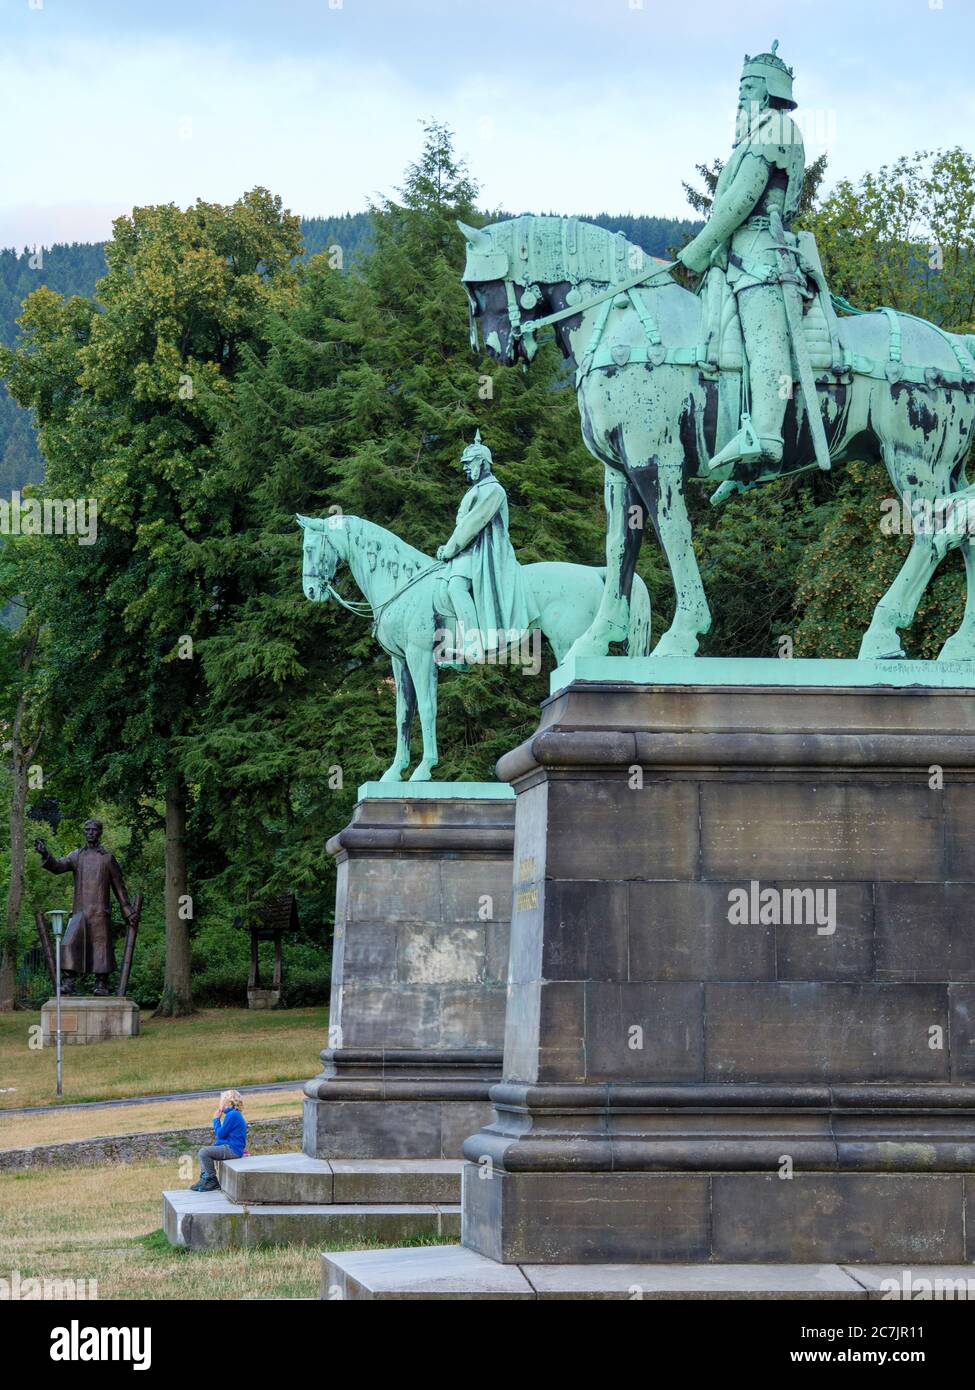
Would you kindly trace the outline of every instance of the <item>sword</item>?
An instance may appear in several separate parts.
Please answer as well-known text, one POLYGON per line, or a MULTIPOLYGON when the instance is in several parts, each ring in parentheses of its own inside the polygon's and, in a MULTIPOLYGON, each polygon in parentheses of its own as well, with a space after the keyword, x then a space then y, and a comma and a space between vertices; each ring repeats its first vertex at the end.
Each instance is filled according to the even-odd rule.
POLYGON ((796 281, 793 253, 787 245, 781 214, 777 208, 769 211, 769 228, 776 243, 782 271, 782 286, 787 320, 801 389, 805 402, 816 459, 819 468, 825 472, 832 468, 814 378, 802 327, 802 305, 799 287, 796 281))
POLYGON ((129 920, 117 993, 117 997, 124 997, 127 989, 134 951, 134 947, 143 903, 143 895, 136 896, 133 902, 133 911, 129 920))

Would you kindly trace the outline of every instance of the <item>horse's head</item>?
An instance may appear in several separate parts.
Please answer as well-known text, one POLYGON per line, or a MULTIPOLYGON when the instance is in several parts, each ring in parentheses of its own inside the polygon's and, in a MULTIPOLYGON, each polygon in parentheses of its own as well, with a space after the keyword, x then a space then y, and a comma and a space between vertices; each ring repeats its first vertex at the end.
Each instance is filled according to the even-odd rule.
POLYGON ((478 345, 478 319, 483 325, 485 346, 492 357, 503 365, 512 365, 519 357, 529 363, 538 349, 533 334, 525 332, 525 325, 550 313, 548 286, 531 279, 535 269, 530 262, 531 224, 547 219, 521 217, 478 229, 459 222, 458 226, 467 241, 467 259, 462 279, 468 295, 470 314, 471 348, 476 352, 478 345))
MULTIPOLYGON (((622 234, 572 217, 525 215, 477 229, 458 222, 467 242, 467 259, 462 279, 469 297, 472 350, 477 350, 477 319, 483 322, 486 347, 493 357, 506 366, 520 358, 530 362, 537 350, 536 334, 530 326, 583 302, 606 287, 630 281, 647 263, 646 253, 622 234)), ((570 336, 582 319, 571 313, 555 324, 555 336, 563 355, 572 356, 570 336)))
POLYGON ((312 518, 297 514, 295 519, 303 530, 302 561, 302 588, 308 600, 323 602, 328 600, 332 581, 340 558, 339 553, 329 541, 327 532, 334 518, 312 518))

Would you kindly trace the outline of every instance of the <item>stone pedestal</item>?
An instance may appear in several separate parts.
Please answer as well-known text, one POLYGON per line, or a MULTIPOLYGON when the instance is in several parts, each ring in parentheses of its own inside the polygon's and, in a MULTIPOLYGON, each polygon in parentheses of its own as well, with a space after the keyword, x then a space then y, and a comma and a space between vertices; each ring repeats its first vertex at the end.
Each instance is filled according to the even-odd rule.
POLYGON ((516 787, 515 883, 503 1081, 491 1090, 497 1116, 464 1144, 463 1244, 497 1262, 522 1265, 637 1262, 938 1264, 975 1260, 975 692, 969 689, 667 686, 578 681, 546 702, 539 731, 499 763, 499 775, 516 787))
MULTIPOLYGON (((139 1007, 132 999, 113 996, 73 996, 62 996, 61 1015, 62 1044, 83 1044, 119 1038, 138 1036, 139 1031, 139 1007)), ((56 1039, 56 999, 46 1001, 41 1010, 42 1041, 43 1047, 54 1046, 56 1039)))
POLYGON ((275 1009, 279 1006, 281 994, 280 988, 251 986, 247 990, 248 1008, 257 1010, 264 1009, 275 1009))
POLYGON ((458 1159, 463 1139, 491 1116, 488 1089, 501 1075, 511 895, 514 800, 510 787, 499 784, 369 784, 363 788, 351 823, 327 844, 338 863, 329 1046, 322 1054, 323 1072, 306 1086, 303 1152, 320 1159, 458 1159))

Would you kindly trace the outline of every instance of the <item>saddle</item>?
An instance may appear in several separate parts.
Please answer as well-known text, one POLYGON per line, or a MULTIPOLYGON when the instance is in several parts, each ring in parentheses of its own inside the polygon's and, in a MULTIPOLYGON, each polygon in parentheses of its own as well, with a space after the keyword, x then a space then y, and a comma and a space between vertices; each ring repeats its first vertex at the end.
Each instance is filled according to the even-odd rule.
MULTIPOLYGON (((830 293, 813 233, 804 230, 794 235, 800 272, 804 279, 802 329, 812 369, 819 379, 834 383, 850 382, 855 374, 875 379, 969 390, 975 375, 975 356, 968 340, 930 324, 949 346, 957 363, 957 370, 932 367, 906 361, 902 357, 902 322, 915 316, 885 306, 871 311, 858 310, 830 293), (887 319, 887 356, 873 357, 856 350, 845 327, 852 320, 837 316, 835 302, 848 314, 859 317, 866 313, 882 313, 887 319)), ((724 270, 717 265, 710 269, 701 290, 703 330, 706 336, 702 352, 702 369, 714 374, 741 373, 744 366, 744 345, 736 298, 728 283, 724 270)))
POLYGON ((468 667, 461 649, 461 636, 458 619, 449 595, 447 579, 439 576, 435 579, 434 594, 434 603, 436 630, 441 636, 434 652, 434 658, 437 666, 446 669, 464 670, 468 667))
MULTIPOLYGON (((814 236, 809 232, 799 232, 795 237, 800 272, 804 277, 802 330, 813 372, 833 371, 841 372, 845 366, 838 317, 833 306, 814 236)), ((723 268, 717 264, 708 271, 701 293, 702 318, 706 333, 703 365, 715 371, 742 371, 744 364, 744 344, 736 297, 729 285, 723 268)))

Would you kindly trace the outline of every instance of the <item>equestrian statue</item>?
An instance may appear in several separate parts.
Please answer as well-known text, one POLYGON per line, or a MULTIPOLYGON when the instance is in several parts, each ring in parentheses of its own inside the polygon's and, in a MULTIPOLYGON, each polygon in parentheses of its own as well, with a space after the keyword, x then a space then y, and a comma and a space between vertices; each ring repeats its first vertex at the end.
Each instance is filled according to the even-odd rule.
MULTIPOLYGON (((805 171, 802 140, 794 120, 793 73, 772 49, 744 60, 734 149, 719 178, 707 224, 678 255, 685 268, 701 277, 696 294, 674 280, 674 263, 655 261, 623 236, 572 218, 527 215, 476 228, 459 223, 468 245, 463 281, 469 298, 473 348, 481 325, 487 350, 502 364, 531 363, 543 328, 551 328, 560 351, 573 363, 583 439, 605 468, 606 578, 599 609, 571 646, 570 656, 602 656, 629 631, 635 566, 643 532, 632 516, 648 515, 669 563, 677 598, 674 618, 653 649, 654 656, 693 656, 712 619, 695 557, 685 495, 687 479, 722 481, 711 500, 717 505, 735 492, 809 468, 829 469, 855 458, 883 462, 898 497, 906 497, 913 512, 950 502, 955 516, 966 516, 975 496, 964 469, 975 434, 975 339, 889 308, 838 317, 812 233, 792 230, 805 171)), ((898 575, 878 603, 860 646, 860 658, 903 658, 900 630, 909 626, 934 571, 950 549, 962 547, 969 595, 961 627, 944 644, 939 660, 975 659, 975 535, 964 527, 915 523, 910 551, 898 575)))
MULTIPOLYGON (((508 506, 505 490, 494 473, 492 455, 478 433, 461 458, 470 487, 460 505, 454 530, 433 559, 373 521, 342 513, 323 518, 295 517, 303 531, 302 589, 309 600, 323 603, 332 598, 357 615, 371 619, 373 635, 391 658, 396 694, 396 752, 381 781, 400 781, 410 765, 413 718, 419 712, 424 751, 410 781, 428 781, 437 762, 437 678, 441 666, 464 670, 482 662, 513 665, 545 635, 559 663, 596 617, 603 599, 605 570, 565 562, 518 563, 508 535, 508 506), (346 565, 363 599, 344 599, 333 583, 340 563, 346 565)), ((644 656, 649 650, 651 600, 638 575, 632 580, 628 652, 644 656)))

